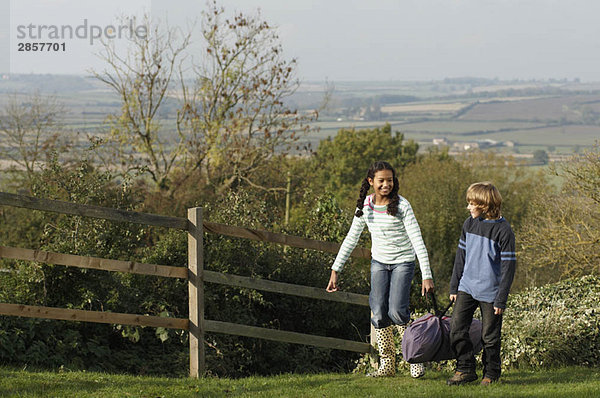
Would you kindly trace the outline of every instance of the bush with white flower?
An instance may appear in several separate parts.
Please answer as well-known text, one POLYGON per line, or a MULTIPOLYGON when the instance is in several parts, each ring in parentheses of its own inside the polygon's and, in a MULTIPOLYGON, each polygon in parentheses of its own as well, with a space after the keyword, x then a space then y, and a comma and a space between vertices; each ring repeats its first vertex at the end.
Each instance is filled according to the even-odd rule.
POLYGON ((600 277, 588 275, 580 278, 573 278, 557 283, 529 289, 521 293, 511 295, 503 321, 502 352, 503 366, 508 368, 521 366, 536 367, 546 367, 567 365, 600 366, 600 277))

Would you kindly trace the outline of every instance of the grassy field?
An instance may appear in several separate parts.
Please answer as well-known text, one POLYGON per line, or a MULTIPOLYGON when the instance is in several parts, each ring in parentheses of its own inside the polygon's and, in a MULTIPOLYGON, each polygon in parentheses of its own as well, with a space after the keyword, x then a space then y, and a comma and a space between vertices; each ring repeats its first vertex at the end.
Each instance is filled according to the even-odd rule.
POLYGON ((390 105, 382 106, 380 111, 388 113, 409 113, 407 114, 416 113, 453 113, 458 111, 469 104, 468 103, 458 102, 453 103, 417 103, 390 105))
POLYGON ((504 130, 525 129, 545 126, 546 124, 526 122, 497 122, 450 120, 434 121, 412 123, 408 123, 397 126, 400 131, 404 131, 408 133, 419 132, 426 132, 434 134, 466 134, 478 131, 493 131, 504 130))
POLYGON ((579 121, 581 116, 581 112, 586 106, 593 109, 600 97, 592 95, 572 95, 574 96, 563 95, 563 96, 544 98, 537 98, 519 101, 505 101, 480 103, 458 119, 465 120, 494 121, 514 120, 531 121, 543 120, 546 121, 557 121, 563 119, 569 121, 579 121))
POLYGON ((478 140, 487 138, 498 141, 507 140, 517 141, 519 145, 541 145, 568 146, 579 145, 584 146, 593 144, 595 139, 600 138, 600 126, 570 125, 564 126, 548 127, 532 129, 490 133, 486 134, 477 134, 469 135, 469 139, 478 140))
POLYGON ((383 379, 372 379, 359 375, 339 374, 293 375, 288 374, 272 377, 252 377, 240 379, 206 378, 202 380, 115 375, 87 372, 37 372, 0 368, 0 396, 31 397, 405 397, 594 397, 600 396, 600 370, 592 368, 569 367, 560 369, 541 371, 517 370, 506 372, 500 383, 487 387, 481 387, 476 383, 467 386, 451 387, 445 385, 445 380, 451 374, 430 371, 421 379, 413 379, 406 375, 383 379))

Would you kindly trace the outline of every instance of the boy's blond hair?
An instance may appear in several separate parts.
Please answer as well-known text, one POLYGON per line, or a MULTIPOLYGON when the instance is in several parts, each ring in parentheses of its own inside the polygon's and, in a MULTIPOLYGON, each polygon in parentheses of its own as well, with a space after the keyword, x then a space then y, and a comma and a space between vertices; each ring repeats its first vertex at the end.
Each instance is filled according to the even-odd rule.
POLYGON ((490 182, 478 182, 470 185, 466 194, 466 199, 468 203, 472 203, 480 209, 487 219, 498 219, 501 215, 501 210, 502 198, 497 188, 490 182))

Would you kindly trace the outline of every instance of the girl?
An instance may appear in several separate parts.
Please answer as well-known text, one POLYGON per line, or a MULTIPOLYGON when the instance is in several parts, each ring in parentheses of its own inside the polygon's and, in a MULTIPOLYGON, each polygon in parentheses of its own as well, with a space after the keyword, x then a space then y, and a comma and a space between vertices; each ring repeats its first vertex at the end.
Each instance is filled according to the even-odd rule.
MULTIPOLYGON (((392 166, 388 162, 377 161, 370 168, 362 184, 355 214, 350 230, 343 242, 333 265, 327 291, 333 292, 338 290, 338 276, 350 254, 354 250, 366 223, 371 236, 372 243, 371 278, 371 287, 369 302, 372 313, 371 322, 375 328, 380 358, 379 370, 369 375, 376 377, 391 376, 395 375, 395 350, 393 338, 394 325, 402 337, 410 318, 409 306, 410 288, 415 266, 415 252, 419 262, 423 280, 422 294, 433 291, 434 287, 428 256, 419 227, 409 202, 398 194, 399 184, 392 166), (374 190, 374 194, 366 196, 371 186, 374 190)), ((424 374, 423 364, 411 364, 411 375, 418 378, 424 374)))

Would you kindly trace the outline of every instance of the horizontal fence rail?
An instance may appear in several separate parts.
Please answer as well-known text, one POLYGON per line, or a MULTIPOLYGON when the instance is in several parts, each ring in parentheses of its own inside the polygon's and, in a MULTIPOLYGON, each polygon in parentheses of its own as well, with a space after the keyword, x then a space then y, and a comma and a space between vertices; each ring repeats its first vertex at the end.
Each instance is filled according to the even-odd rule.
MULTIPOLYGON (((120 222, 126 222, 185 230, 189 229, 188 219, 182 218, 165 216, 115 209, 111 208, 38 198, 10 193, 0 192, 0 205, 4 205, 23 208, 110 220, 120 222)), ((338 253, 340 244, 315 240, 311 239, 261 230, 257 230, 204 221, 203 226, 206 231, 216 234, 259 241, 277 243, 293 247, 317 250, 332 253, 338 253)), ((350 255, 360 258, 370 258, 370 249, 358 247, 350 255)))
POLYGON ((81 216, 96 218, 120 222, 126 222, 170 228, 187 230, 188 220, 184 218, 171 217, 104 207, 38 198, 22 195, 0 192, 0 205, 6 205, 16 207, 81 216))
POLYGON ((0 258, 5 258, 18 260, 33 261, 45 263, 108 271, 114 271, 157 276, 179 278, 187 278, 188 274, 187 268, 142 263, 83 256, 66 254, 37 250, 0 246, 0 258))
MULTIPOLYGON (((277 243, 297 248, 310 249, 322 251, 337 254, 341 245, 333 242, 327 242, 283 234, 270 232, 262 230, 258 230, 209 222, 203 222, 204 229, 212 233, 258 241, 277 243)), ((371 259, 369 248, 356 247, 351 255, 355 257, 371 259)))
MULTIPOLYGON (((187 267, 178 267, 125 261, 66 254, 37 250, 0 246, 0 258, 29 261, 33 261, 58 265, 72 266, 80 268, 122 272, 156 276, 180 278, 185 279, 189 276, 187 267)), ((204 270, 204 281, 212 283, 230 286, 247 288, 283 294, 352 304, 364 306, 369 306, 367 295, 339 291, 330 293, 321 288, 306 286, 247 277, 204 270)))
POLYGON ((319 288, 260 279, 226 274, 204 270, 204 281, 207 282, 266 291, 309 298, 348 303, 369 307, 368 296, 359 294, 339 291, 330 293, 326 292, 324 288, 319 288))
POLYGON ((347 340, 293 332, 249 326, 225 322, 206 320, 204 322, 206 332, 212 332, 230 334, 264 339, 282 342, 309 345, 327 348, 344 350, 362 353, 367 353, 371 352, 371 344, 347 340))
MULTIPOLYGON (((189 330, 189 319, 106 312, 26 305, 18 304, 0 303, 0 315, 4 315, 57 320, 129 325, 133 326, 154 327, 189 330)), ((265 339, 281 342, 308 345, 333 349, 338 349, 362 353, 368 353, 371 349, 371 345, 367 343, 294 332, 285 331, 210 320, 203 320, 205 331, 209 332, 235 335, 265 339)))
POLYGON ((145 315, 130 314, 106 312, 59 308, 16 304, 0 303, 0 315, 4 315, 72 321, 76 321, 141 326, 158 327, 188 330, 188 319, 161 317, 145 315))

